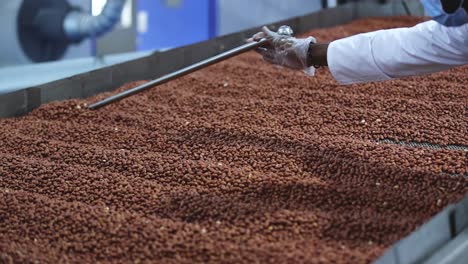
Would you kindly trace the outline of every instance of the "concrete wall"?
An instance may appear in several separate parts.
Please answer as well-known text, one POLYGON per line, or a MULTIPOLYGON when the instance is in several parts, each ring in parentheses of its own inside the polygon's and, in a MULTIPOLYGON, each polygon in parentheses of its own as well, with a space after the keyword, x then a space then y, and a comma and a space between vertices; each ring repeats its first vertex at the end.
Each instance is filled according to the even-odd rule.
POLYGON ((296 16, 301 16, 321 9, 321 0, 315 0, 254 0, 256 1, 248 0, 219 0, 218 5, 218 35, 223 35, 270 23, 296 16))

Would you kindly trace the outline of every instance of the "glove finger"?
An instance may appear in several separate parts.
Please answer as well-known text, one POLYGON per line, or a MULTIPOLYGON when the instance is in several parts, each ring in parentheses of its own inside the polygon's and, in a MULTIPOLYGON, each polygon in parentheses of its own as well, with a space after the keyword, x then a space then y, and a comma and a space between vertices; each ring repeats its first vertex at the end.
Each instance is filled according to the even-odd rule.
POLYGON ((262 55, 262 57, 264 53, 267 52, 267 49, 262 47, 257 47, 259 48, 254 49, 254 51, 262 55))
POLYGON ((274 45, 275 49, 277 46, 283 44, 280 42, 284 39, 289 38, 286 36, 284 36, 277 33, 268 29, 265 25, 262 29, 262 33, 263 31, 266 35, 266 40, 267 38, 273 47, 274 45))
POLYGON ((259 47, 253 50, 255 50, 255 51, 263 56, 266 56, 270 58, 271 56, 272 58, 275 53, 274 50, 264 46, 263 47, 259 47), (266 55, 267 54, 269 55, 266 55))
POLYGON ((253 39, 256 41, 258 41, 266 37, 266 34, 263 32, 259 32, 257 33, 253 36, 253 39))
POLYGON ((268 50, 273 50, 274 48, 273 44, 269 41, 267 41, 262 44, 262 48, 264 48, 268 50))
POLYGON ((274 63, 276 63, 276 59, 275 59, 276 57, 274 52, 270 50, 268 50, 262 53, 262 55, 264 60, 270 63, 276 64, 274 63))
MULTIPOLYGON (((271 42, 269 41, 267 41, 261 44, 262 48, 269 49, 273 49, 273 46, 271 42)), ((258 42, 263 39, 265 38, 258 39, 260 40, 256 40, 252 37, 246 40, 247 43, 258 42)))
POLYGON ((276 33, 270 30, 269 29, 268 27, 264 26, 262 28, 262 32, 268 37, 272 38, 274 37, 276 33))

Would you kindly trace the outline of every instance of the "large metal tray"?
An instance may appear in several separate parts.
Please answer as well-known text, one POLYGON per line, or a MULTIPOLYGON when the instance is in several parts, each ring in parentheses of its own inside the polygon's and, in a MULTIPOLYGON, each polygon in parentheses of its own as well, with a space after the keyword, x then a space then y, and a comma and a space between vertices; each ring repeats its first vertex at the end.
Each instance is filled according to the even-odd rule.
MULTIPOLYGON (((144 57, 44 84, 0 95, 0 118, 24 115, 43 104, 53 101, 75 98, 85 98, 102 92, 114 90, 125 83, 137 80, 154 79, 202 60, 243 44, 246 38, 258 31, 258 27, 207 41, 162 52, 156 52, 144 57)), ((389 249, 386 254, 374 263, 396 264, 411 263, 462 263, 468 259, 468 197, 458 204, 448 206, 430 221, 389 249)), ((368 17, 406 15, 407 11, 399 1, 392 1, 384 5, 366 2, 355 2, 303 16, 289 19, 271 24, 273 28, 285 24, 291 26, 296 33, 304 33, 312 29, 333 26, 349 22, 356 19, 368 17)), ((411 10, 421 11, 418 1, 407 1, 411 10)))

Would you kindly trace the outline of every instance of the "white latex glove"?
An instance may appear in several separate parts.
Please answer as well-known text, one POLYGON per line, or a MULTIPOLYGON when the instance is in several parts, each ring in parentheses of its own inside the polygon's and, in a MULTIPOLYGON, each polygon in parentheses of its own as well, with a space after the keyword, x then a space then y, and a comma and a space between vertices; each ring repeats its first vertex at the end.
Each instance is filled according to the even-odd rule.
POLYGON ((263 27, 261 32, 257 33, 247 41, 259 41, 262 39, 268 39, 268 44, 263 47, 256 49, 263 57, 265 61, 282 66, 297 70, 303 70, 309 75, 313 76, 315 68, 307 66, 307 57, 310 43, 316 43, 316 39, 312 37, 301 39, 289 36, 281 35, 268 29, 267 27, 263 27))

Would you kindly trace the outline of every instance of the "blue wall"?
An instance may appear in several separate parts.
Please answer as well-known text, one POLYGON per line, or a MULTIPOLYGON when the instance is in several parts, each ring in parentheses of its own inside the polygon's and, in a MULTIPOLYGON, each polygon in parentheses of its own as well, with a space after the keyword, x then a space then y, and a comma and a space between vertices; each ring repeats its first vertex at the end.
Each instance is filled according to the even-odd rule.
POLYGON ((170 48, 186 45, 216 37, 217 33, 216 24, 217 26, 217 0, 140 0, 138 3, 138 12, 146 12, 147 18, 147 31, 138 33, 137 46, 139 50, 148 50, 170 48))

